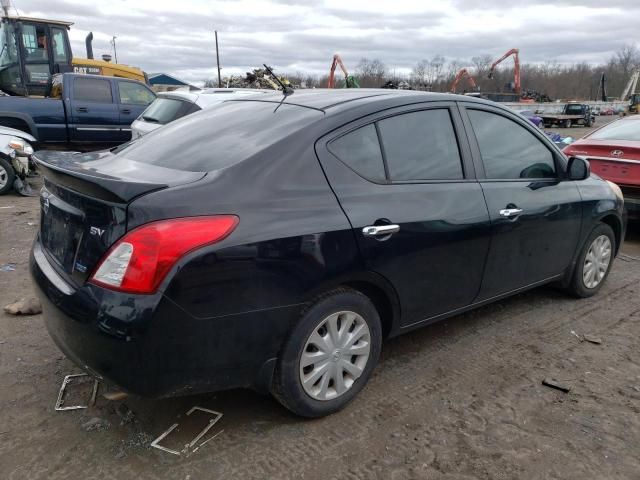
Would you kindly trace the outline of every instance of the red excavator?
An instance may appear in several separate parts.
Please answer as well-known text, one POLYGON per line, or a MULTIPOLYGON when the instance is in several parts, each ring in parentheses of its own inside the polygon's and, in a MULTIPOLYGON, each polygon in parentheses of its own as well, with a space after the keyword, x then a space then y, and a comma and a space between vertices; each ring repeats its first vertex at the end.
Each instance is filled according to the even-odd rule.
POLYGON ((344 75, 345 79, 344 88, 358 88, 360 87, 357 81, 353 76, 349 75, 347 70, 342 61, 341 57, 337 54, 335 54, 331 65, 327 87, 328 88, 335 88, 335 71, 337 66, 339 65, 344 75))
POLYGON ((456 93, 456 89, 460 81, 465 77, 466 77, 470 88, 474 91, 478 91, 478 87, 474 78, 468 71, 466 68, 462 68, 456 75, 456 76, 450 87, 450 93, 456 93))
POLYGON ((514 59, 514 93, 520 96, 521 92, 520 74, 519 51, 516 47, 507 52, 501 57, 493 63, 489 71, 488 78, 493 78, 494 71, 497 65, 509 57, 513 55, 514 59))

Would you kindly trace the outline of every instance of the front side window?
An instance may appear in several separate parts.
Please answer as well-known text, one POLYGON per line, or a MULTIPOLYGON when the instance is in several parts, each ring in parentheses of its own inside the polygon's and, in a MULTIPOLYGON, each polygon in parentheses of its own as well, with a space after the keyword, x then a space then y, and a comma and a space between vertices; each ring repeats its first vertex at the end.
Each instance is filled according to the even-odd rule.
POLYGON ((329 149, 336 157, 361 176, 369 180, 377 182, 382 182, 386 180, 384 165, 376 128, 374 124, 369 124, 348 133, 332 141, 329 145, 329 149))
POLYGON ((142 85, 130 82, 120 82, 118 86, 119 90, 120 103, 124 104, 143 105, 147 105, 155 100, 155 95, 142 85))
POLYGON ((479 147, 487 178, 492 179, 551 178, 556 178, 556 170, 552 152, 535 136, 525 128, 517 123, 502 116, 491 112, 476 110, 467 110, 479 147))
POLYGON ((54 61, 56 63, 68 63, 69 57, 66 46, 66 37, 63 30, 56 28, 52 28, 52 45, 54 61))
POLYGON ((380 120, 378 124, 391 181, 432 180, 454 180, 463 178, 462 164, 454 129, 448 109, 442 108, 403 114, 380 120))
POLYGON ((74 79, 73 85, 74 99, 76 101, 81 101, 105 103, 113 103, 110 81, 97 78, 88 78, 78 77, 74 79))
POLYGON ((48 61, 48 38, 44 26, 38 26, 31 24, 24 24, 22 27, 22 38, 26 53, 26 61, 29 62, 48 61))
POLYGON ((15 31, 13 24, 7 23, 0 23, 0 67, 2 67, 16 63, 18 60, 15 31))

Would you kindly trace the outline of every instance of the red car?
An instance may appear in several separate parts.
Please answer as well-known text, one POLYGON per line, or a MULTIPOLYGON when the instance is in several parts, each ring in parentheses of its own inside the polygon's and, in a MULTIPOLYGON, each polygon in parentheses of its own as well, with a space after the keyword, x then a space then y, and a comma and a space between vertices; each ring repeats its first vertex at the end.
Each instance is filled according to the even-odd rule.
POLYGON ((607 180, 611 181, 619 185, 624 195, 626 207, 630 217, 640 220, 640 115, 636 115, 617 120, 598 129, 567 147, 562 151, 568 156, 577 156, 585 158, 590 162, 592 172, 607 180))

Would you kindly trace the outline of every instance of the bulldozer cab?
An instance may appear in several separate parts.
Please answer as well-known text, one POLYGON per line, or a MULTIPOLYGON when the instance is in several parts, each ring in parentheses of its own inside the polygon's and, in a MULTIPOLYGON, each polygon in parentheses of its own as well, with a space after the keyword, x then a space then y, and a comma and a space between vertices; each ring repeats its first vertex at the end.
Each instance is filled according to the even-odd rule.
POLYGON ((23 17, 3 17, 0 26, 0 90, 10 95, 31 96, 44 96, 50 87, 51 76, 55 73, 63 73, 72 71, 72 57, 68 34, 71 23, 67 22, 38 19, 23 17))

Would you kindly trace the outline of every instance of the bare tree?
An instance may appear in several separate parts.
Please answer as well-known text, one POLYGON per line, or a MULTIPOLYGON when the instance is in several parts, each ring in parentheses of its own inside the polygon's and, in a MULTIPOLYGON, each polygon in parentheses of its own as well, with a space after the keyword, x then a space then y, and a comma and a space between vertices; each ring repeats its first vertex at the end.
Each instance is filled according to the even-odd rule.
POLYGON ((640 64, 640 53, 638 49, 635 45, 631 44, 627 44, 615 53, 615 58, 619 66, 622 71, 623 75, 628 75, 633 69, 637 68, 640 64))
POLYGON ((481 77, 482 78, 487 76, 489 69, 492 64, 493 57, 488 54, 483 54, 481 55, 472 57, 471 62, 475 68, 476 73, 477 77, 481 77))
POLYGON ((378 59, 371 60, 367 58, 362 58, 356 68, 356 76, 359 78, 361 87, 380 87, 384 82, 387 70, 385 65, 378 59))

